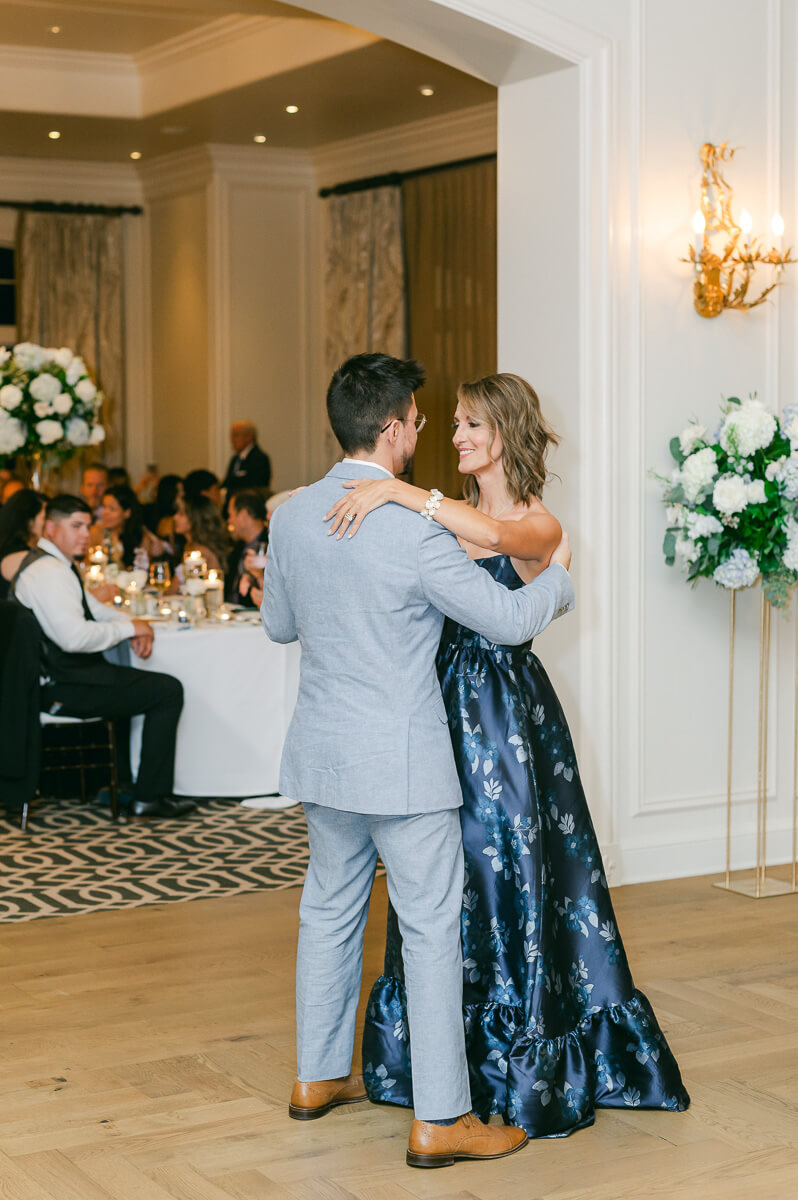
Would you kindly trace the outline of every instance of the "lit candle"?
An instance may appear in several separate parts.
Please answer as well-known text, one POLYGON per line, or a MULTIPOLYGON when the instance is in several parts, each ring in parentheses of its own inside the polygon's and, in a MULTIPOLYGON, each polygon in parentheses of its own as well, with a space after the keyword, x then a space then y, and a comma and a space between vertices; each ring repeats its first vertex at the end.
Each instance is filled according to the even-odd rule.
POLYGON ((778 211, 773 214, 771 226, 775 239, 775 247, 781 254, 782 246, 782 238, 785 226, 783 218, 778 211))
POLYGON ((210 569, 208 575, 208 584, 214 585, 219 583, 219 572, 214 569, 210 569))
POLYGON ((740 219, 740 228, 743 233, 744 250, 748 251, 750 244, 750 236, 753 225, 753 220, 749 211, 745 208, 741 210, 740 219))
POLYGON ((219 620, 223 622, 229 622, 231 618, 231 614, 227 611, 223 611, 219 613, 219 620))
POLYGON ((692 219, 692 226, 695 236, 695 258, 696 264, 699 264, 703 250, 704 236, 706 225, 705 218, 701 210, 696 210, 692 219))
POLYGON ((102 565, 96 564, 89 567, 88 574, 88 579, 90 584, 95 584, 102 581, 102 565))

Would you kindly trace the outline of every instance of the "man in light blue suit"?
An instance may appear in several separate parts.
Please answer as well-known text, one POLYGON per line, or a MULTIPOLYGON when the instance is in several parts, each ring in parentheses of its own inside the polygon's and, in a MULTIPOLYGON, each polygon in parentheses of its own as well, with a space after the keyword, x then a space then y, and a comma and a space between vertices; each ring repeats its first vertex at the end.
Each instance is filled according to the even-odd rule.
POLYGON ((278 643, 299 640, 302 650, 299 695, 283 753, 279 790, 303 803, 309 831, 310 863, 301 901, 297 972, 298 1075, 289 1106, 291 1117, 314 1120, 336 1105, 366 1099, 361 1077, 351 1074, 356 1011, 361 983, 362 943, 377 855, 381 855, 403 939, 415 1110, 407 1161, 416 1166, 444 1166, 459 1158, 499 1157, 519 1149, 527 1139, 522 1129, 483 1125, 471 1112, 462 1015, 462 960, 460 940, 463 856, 458 809, 462 800, 435 663, 444 614, 502 644, 524 644, 573 606, 567 543, 555 553, 555 561, 530 585, 511 592, 470 559, 452 534, 434 522, 391 503, 374 512, 353 540, 330 538, 324 520, 347 479, 400 474, 413 458, 419 421, 414 394, 425 378, 419 364, 368 353, 348 360, 334 375, 326 399, 333 429, 347 456, 322 479, 279 508, 272 519, 261 614, 267 635, 278 643))

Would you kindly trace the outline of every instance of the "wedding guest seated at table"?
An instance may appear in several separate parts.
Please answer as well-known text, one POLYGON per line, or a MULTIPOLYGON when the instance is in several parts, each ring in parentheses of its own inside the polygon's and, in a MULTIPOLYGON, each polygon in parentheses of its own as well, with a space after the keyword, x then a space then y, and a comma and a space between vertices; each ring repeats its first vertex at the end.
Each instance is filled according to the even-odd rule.
POLYGON ((108 486, 103 496, 100 521, 92 527, 90 534, 90 545, 102 545, 109 554, 110 559, 126 569, 139 565, 146 566, 150 561, 167 555, 165 543, 144 526, 141 506, 133 490, 123 485, 108 486))
POLYGON ((16 573, 29 550, 36 546, 43 532, 46 497, 32 489, 23 489, 16 492, 0 511, 0 599, 6 599, 10 582, 16 573))
POLYGON ((209 498, 221 509, 222 497, 220 485, 218 478, 214 473, 206 469, 197 469, 190 472, 184 477, 183 484, 185 497, 192 502, 196 501, 203 497, 209 498))
POLYGON ((250 584, 241 590, 240 586, 246 571, 244 560, 248 550, 257 551, 259 546, 265 547, 267 542, 266 503, 259 493, 252 491, 238 491, 231 497, 229 511, 228 527, 235 543, 227 574, 225 588, 226 598, 229 602, 250 607, 256 606, 250 594, 250 586, 258 581, 250 575, 250 584))
POLYGON ((178 474, 166 474, 159 479, 154 502, 143 507, 144 522, 160 539, 173 544, 175 536, 174 521, 178 500, 184 496, 183 479, 178 474))
POLYGON ((112 719, 144 715, 140 765, 131 800, 131 812, 137 816, 182 816, 195 806, 192 802, 172 798, 176 730, 183 703, 182 684, 172 676, 110 664, 102 653, 128 639, 132 652, 142 659, 151 656, 154 632, 148 622, 127 617, 121 611, 105 606, 85 592, 77 563, 85 556, 89 543, 92 511, 82 498, 61 494, 47 503, 43 538, 25 557, 12 582, 11 595, 33 613, 42 632, 43 682, 41 697, 42 710, 77 717, 99 716, 112 719))
POLYGON ((81 495, 89 505, 96 520, 100 520, 103 496, 109 485, 108 470, 104 462, 96 462, 89 465, 84 469, 80 491, 81 495))
POLYGON ((184 555, 194 552, 199 552, 205 560, 209 569, 225 572, 230 552, 230 541, 219 507, 207 496, 201 495, 193 500, 186 494, 185 498, 178 501, 174 522, 175 532, 185 538, 184 555))

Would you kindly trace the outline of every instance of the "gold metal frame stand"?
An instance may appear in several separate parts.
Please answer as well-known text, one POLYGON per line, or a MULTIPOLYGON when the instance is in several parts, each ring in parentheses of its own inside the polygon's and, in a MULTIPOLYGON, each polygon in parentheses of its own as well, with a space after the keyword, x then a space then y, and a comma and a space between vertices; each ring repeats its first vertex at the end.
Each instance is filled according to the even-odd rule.
POLYGON ((796 857, 798 837, 798 595, 796 601, 795 719, 794 724, 792 861, 791 881, 775 879, 766 875, 767 837, 769 677, 772 609, 769 602, 761 594, 757 768, 756 846, 755 875, 731 880, 731 846, 734 674, 736 607, 736 591, 730 592, 730 634, 726 838, 726 865, 724 879, 712 886, 758 899, 796 892, 796 857))

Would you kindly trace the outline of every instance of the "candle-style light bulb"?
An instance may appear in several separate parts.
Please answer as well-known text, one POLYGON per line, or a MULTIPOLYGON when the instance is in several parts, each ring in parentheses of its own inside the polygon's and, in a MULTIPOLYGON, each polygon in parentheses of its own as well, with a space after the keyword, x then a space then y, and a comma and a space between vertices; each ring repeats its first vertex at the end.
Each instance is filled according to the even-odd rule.
POLYGON ((692 228, 694 232, 695 260, 698 264, 703 251, 704 235, 706 225, 706 221, 703 212, 697 209, 692 218, 692 228))
POLYGON ((784 232, 785 226, 783 218, 780 213, 775 212, 772 218, 771 224, 772 232, 777 238, 781 238, 784 232))

